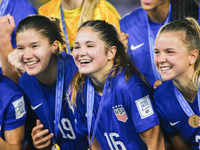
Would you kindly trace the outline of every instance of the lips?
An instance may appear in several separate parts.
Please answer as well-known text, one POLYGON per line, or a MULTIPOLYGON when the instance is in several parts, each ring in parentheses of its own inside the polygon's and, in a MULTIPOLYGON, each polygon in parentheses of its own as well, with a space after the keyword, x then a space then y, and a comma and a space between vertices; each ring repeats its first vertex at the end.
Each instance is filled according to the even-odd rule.
POLYGON ((34 61, 30 62, 25 62, 28 66, 32 66, 38 63, 40 61, 34 61))
POLYGON ((91 60, 80 60, 79 62, 82 64, 86 64, 91 62, 91 60))
POLYGON ((147 4, 152 2, 152 0, 142 0, 144 4, 145 2, 147 4))
POLYGON ((173 67, 167 66, 169 67, 160 67, 161 71, 166 71, 171 69, 173 67))

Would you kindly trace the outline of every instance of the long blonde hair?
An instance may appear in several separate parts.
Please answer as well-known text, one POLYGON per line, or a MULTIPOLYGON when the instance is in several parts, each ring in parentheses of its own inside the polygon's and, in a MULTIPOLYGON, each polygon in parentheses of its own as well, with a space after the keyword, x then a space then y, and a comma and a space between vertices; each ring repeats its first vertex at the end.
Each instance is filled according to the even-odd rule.
MULTIPOLYGON (((190 17, 187 17, 187 18, 180 21, 175 21, 171 22, 164 26, 160 29, 157 35, 158 37, 161 33, 168 32, 184 32, 184 36, 180 36, 181 39, 183 43, 185 43, 189 52, 195 49, 197 49, 199 53, 200 54, 200 27, 197 21, 194 19, 190 17)), ((200 79, 200 55, 197 58, 197 59, 194 66, 195 71, 193 77, 192 81, 196 87, 199 87, 200 79)))
POLYGON ((94 16, 94 13, 95 9, 98 5, 100 1, 101 0, 84 0, 82 7, 81 15, 80 18, 79 22, 79 26, 83 23, 89 20, 93 20, 94 16))

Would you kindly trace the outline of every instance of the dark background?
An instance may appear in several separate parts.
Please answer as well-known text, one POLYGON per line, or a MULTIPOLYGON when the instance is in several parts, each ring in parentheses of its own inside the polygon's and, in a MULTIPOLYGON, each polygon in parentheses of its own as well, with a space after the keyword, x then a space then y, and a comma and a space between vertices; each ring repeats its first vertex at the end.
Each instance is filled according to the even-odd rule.
MULTIPOLYGON (((116 8, 121 16, 122 17, 128 13, 129 13, 135 9, 141 6, 140 1, 141 0, 106 0, 108 1, 116 8)), ((40 6, 49 1, 50 0, 29 0, 33 5, 37 10, 40 6)), ((196 1, 200 6, 200 0, 196 0, 196 1)))

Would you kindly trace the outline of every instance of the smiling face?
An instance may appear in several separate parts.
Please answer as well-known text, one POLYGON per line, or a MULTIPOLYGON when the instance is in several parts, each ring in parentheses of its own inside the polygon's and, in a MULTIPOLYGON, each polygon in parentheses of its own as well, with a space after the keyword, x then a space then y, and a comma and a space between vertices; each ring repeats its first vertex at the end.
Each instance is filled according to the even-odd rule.
POLYGON ((194 64, 190 62, 192 62, 192 57, 190 53, 187 49, 187 45, 182 42, 181 38, 185 36, 183 32, 174 32, 176 33, 168 32, 163 32, 156 38, 155 45, 155 56, 154 60, 156 67, 158 71, 161 75, 162 79, 165 81, 173 79, 174 80, 178 80, 185 79, 192 76, 194 72, 194 64))
POLYGON ((159 6, 160 6, 165 3, 169 1, 170 0, 139 0, 141 1, 141 5, 143 9, 147 11, 152 10, 158 7, 159 6))
POLYGON ((105 44, 102 40, 100 40, 98 32, 94 32, 91 27, 82 27, 77 33, 74 45, 73 57, 76 64, 78 68, 80 73, 88 76, 92 78, 95 78, 100 79, 106 75, 112 66, 113 65, 113 61, 109 61, 114 57, 110 57, 109 52, 110 54, 109 49, 107 54, 106 55, 105 44))
POLYGON ((54 44, 54 42, 51 46, 49 43, 49 40, 38 32, 33 29, 28 29, 28 30, 21 32, 18 33, 16 39, 17 42, 18 58, 21 64, 29 75, 36 75, 44 74, 47 70, 51 69, 48 67, 51 66, 50 64, 52 57, 52 53, 54 53, 56 48, 57 48, 54 44))

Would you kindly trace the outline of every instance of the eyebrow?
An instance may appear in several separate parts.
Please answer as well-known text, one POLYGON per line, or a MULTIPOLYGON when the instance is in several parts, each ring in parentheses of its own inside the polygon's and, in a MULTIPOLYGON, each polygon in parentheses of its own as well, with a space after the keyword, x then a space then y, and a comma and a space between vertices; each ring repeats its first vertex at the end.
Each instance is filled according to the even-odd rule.
MULTIPOLYGON (((97 43, 93 41, 87 41, 85 42, 86 44, 91 43, 97 43)), ((79 42, 75 42, 74 44, 79 44, 79 42)))
MULTIPOLYGON (((28 45, 31 45, 38 44, 39 42, 40 41, 36 42, 33 42, 28 45)), ((17 47, 19 46, 23 46, 21 45, 17 45, 17 47)))

